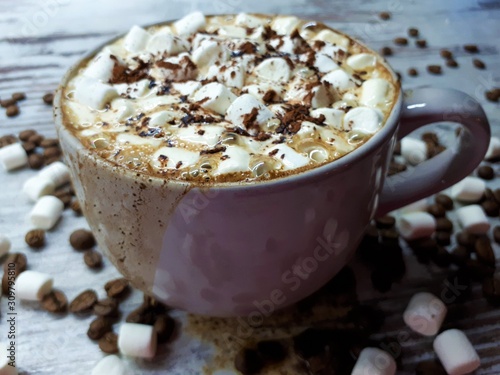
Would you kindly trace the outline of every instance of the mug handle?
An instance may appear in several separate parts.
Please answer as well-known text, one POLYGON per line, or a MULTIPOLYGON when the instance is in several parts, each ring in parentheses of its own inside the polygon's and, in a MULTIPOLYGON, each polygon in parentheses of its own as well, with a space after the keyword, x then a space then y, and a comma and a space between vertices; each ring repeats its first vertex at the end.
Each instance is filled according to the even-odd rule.
POLYGON ((490 139, 490 128, 488 120, 480 104, 472 97, 458 90, 426 87, 405 91, 397 138, 400 139, 420 127, 437 122, 454 122, 462 125, 462 131, 458 134, 456 143, 434 157, 408 170, 391 176, 387 176, 381 193, 376 217, 418 200, 439 192, 468 176, 479 164, 483 159, 488 147, 490 139))

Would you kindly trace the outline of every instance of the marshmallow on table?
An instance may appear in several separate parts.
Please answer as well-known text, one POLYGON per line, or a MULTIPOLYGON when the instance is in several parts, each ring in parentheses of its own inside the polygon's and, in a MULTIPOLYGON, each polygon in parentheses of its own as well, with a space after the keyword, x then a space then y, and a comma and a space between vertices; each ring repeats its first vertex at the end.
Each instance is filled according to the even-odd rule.
POLYGON ((235 99, 227 109, 225 118, 236 126, 245 128, 244 118, 252 114, 252 112, 257 111, 256 117, 254 122, 260 125, 263 124, 274 116, 273 112, 269 110, 266 106, 259 101, 253 96, 249 94, 244 94, 235 99))
POLYGON ((20 143, 13 143, 0 149, 0 162, 5 170, 9 171, 25 166, 28 162, 28 156, 26 152, 20 143))
POLYGON ((206 25, 206 19, 202 12, 193 12, 180 19, 174 23, 174 27, 179 35, 188 35, 194 33, 206 25))
POLYGON ((416 165, 426 160, 427 158, 427 147, 426 143, 421 140, 413 138, 408 137, 404 137, 401 141, 401 154, 409 164, 416 165))
POLYGON ((486 153, 484 159, 486 160, 495 159, 499 157, 500 157, 500 139, 497 137, 492 137, 491 136, 489 145, 486 153))
POLYGON ((447 309, 444 303, 438 298, 430 293, 422 292, 414 295, 411 299, 403 315, 404 322, 414 331, 426 336, 431 336, 437 334, 446 315, 447 309))
POLYGON ((446 371, 450 375, 461 375, 468 374, 480 367, 480 359, 477 353, 465 334, 461 331, 456 329, 451 329, 441 333, 441 334, 436 337, 433 343, 433 348, 446 371))
POLYGON ((149 358, 153 358, 156 352, 157 342, 157 335, 152 326, 143 324, 129 323, 123 323, 120 328, 118 339, 118 346, 121 353, 127 355, 134 357, 149 358))
POLYGON ((221 84, 216 82, 212 82, 204 86, 196 92, 194 96, 194 100, 199 102, 202 101, 200 104, 202 107, 213 111, 220 114, 225 114, 227 109, 236 98, 236 96, 225 86, 221 84))
POLYGON ((129 374, 124 363, 118 356, 114 355, 108 355, 100 360, 95 366, 92 371, 90 375, 125 375, 129 374))
POLYGON ((116 89, 110 85, 103 83, 96 79, 91 77, 81 76, 75 82, 74 99, 78 102, 94 109, 103 109, 105 105, 119 95, 116 89))
POLYGON ((9 343, 5 343, 1 342, 0 345, 0 353, 3 353, 0 357, 0 374, 3 375, 16 375, 18 374, 17 367, 15 367, 8 364, 12 360, 9 358, 12 354, 15 360, 15 348, 13 349, 11 354, 11 347, 9 343))
POLYGON ((123 45, 126 50, 130 52, 139 52, 144 49, 150 37, 150 35, 147 31, 142 28, 138 26, 134 25, 127 34, 124 39, 123 45))
POLYGON ((428 205, 429 207, 428 201, 425 197, 424 199, 419 200, 401 208, 398 210, 402 213, 419 212, 423 212, 427 211, 428 205))
POLYGON ((47 230, 51 229, 56 223, 59 219, 64 209, 64 203, 59 199, 53 196, 48 195, 40 198, 32 209, 29 215, 31 223, 37 228, 47 230))
POLYGON ((0 234, 0 257, 4 256, 7 252, 8 253, 11 247, 11 241, 5 236, 0 234))
POLYGON ((23 185, 23 192, 31 201, 36 202, 39 198, 43 196, 52 194, 55 190, 56 187, 54 182, 50 179, 39 175, 38 176, 32 177, 25 181, 23 185))
POLYGON ((111 59, 111 55, 109 51, 103 51, 95 56, 88 64, 83 74, 88 77, 94 78, 102 81, 107 82, 111 79, 115 61, 111 59))
POLYGON ((361 351, 361 352, 351 373, 351 375, 395 375, 397 367, 395 361, 391 355, 380 349, 371 347, 367 347, 361 351))
POLYGON ((54 182, 57 188, 69 182, 70 180, 69 168, 63 163, 59 161, 55 161, 57 162, 52 163, 48 166, 44 167, 38 174, 39 177, 47 178, 54 182))
POLYGON ((271 81, 280 82, 287 82, 291 77, 291 70, 288 64, 285 59, 277 57, 272 57, 274 58, 269 58, 260 63, 254 70, 254 71, 260 78, 271 81))
POLYGON ((467 177, 462 180, 456 184, 452 186, 451 191, 451 197, 462 202, 472 203, 473 202, 478 202, 482 197, 486 188, 486 184, 482 179, 475 177, 467 177))
POLYGON ((470 205, 459 208, 455 211, 458 221, 462 228, 467 232, 473 234, 484 234, 488 232, 490 225, 488 219, 481 206, 477 205, 470 205))
POLYGON ((357 107, 348 111, 345 115, 343 121, 344 125, 344 129, 349 131, 358 131, 369 134, 373 134, 378 131, 381 126, 382 117, 381 112, 377 110, 372 108, 364 107, 357 107))
POLYGON ((389 82, 387 80, 380 78, 373 78, 367 80, 363 82, 361 90, 362 90, 360 101, 360 104, 370 107, 376 107, 377 105, 384 104, 386 100, 390 86, 389 82))
POLYGON ((16 296, 23 300, 29 300, 33 301, 40 300, 47 294, 52 290, 53 282, 53 278, 49 275, 35 271, 28 270, 19 274, 19 275, 16 279, 16 296))
POLYGON ((402 237, 407 240, 413 240, 421 238, 430 237, 434 232, 436 228, 436 219, 431 214, 424 212, 410 212, 402 215, 399 219, 398 225, 398 229, 402 237))
POLYGON ((346 63, 353 69, 357 71, 365 70, 365 69, 370 67, 374 67, 376 63, 376 59, 375 55, 367 53, 358 53, 360 54, 351 55, 351 56, 347 58, 346 63))

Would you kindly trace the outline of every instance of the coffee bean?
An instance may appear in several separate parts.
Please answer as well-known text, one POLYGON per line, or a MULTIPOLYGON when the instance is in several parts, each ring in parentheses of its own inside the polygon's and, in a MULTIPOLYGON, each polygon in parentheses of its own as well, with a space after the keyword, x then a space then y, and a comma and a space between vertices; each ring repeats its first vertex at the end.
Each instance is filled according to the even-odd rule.
POLYGON ((59 140, 56 138, 46 138, 40 142, 40 147, 44 148, 59 147, 59 140))
POLYGON ((38 249, 44 246, 45 244, 45 230, 35 229, 30 231, 25 235, 25 242, 32 248, 38 249))
POLYGON ((446 49, 442 49, 440 52, 440 56, 446 59, 450 59, 454 57, 453 56, 452 52, 446 49))
POLYGON ((107 299, 100 300, 96 302, 93 306, 93 312, 95 315, 100 316, 113 317, 117 315, 118 311, 118 301, 112 298, 105 298, 107 299))
POLYGON ((476 237, 475 235, 463 231, 456 234, 456 239, 459 245, 463 246, 469 250, 473 250, 475 245, 476 237))
POLYGON ((73 313, 80 313, 85 312, 90 310, 98 300, 97 295, 95 291, 90 289, 81 293, 70 303, 69 307, 69 311, 73 313))
POLYGON ((112 330, 112 326, 111 322, 108 318, 100 316, 99 317, 93 320, 90 324, 87 332, 87 336, 91 339, 93 340, 97 340, 103 337, 104 335, 112 330))
POLYGON ((64 312, 66 311, 68 306, 68 302, 65 294, 61 291, 54 289, 44 296, 41 301, 41 307, 45 310, 49 312, 55 313, 64 312))
POLYGON ((446 66, 447 66, 451 68, 455 68, 459 66, 458 62, 456 60, 452 59, 449 59, 445 61, 446 66))
POLYGON ((444 194, 439 194, 435 196, 435 202, 440 205, 447 210, 452 210, 454 205, 453 200, 448 196, 444 194))
MULTIPOLYGON (((43 150, 43 153, 42 153, 45 159, 57 158, 61 156, 62 154, 61 149, 58 147, 48 147, 43 150)), ((41 145, 43 142, 42 140, 41 145)))
POLYGON ((416 41, 416 46, 419 48, 425 48, 427 47, 427 43, 426 40, 421 39, 416 41))
POLYGON ((417 69, 413 68, 409 68, 408 71, 407 70, 409 76, 418 76, 418 72, 417 69))
POLYGON ((392 49, 389 47, 386 46, 384 47, 380 50, 381 55, 384 56, 391 56, 393 53, 392 49))
POLYGON ((285 359, 286 355, 287 355, 287 351, 284 345, 278 341, 274 340, 269 340, 265 341, 262 341, 257 344, 257 350, 261 358, 266 362, 279 362, 285 359))
POLYGON ((411 37, 418 37, 419 35, 419 30, 416 28, 412 27, 408 29, 408 35, 411 37))
POLYGON ((380 12, 379 14, 379 18, 383 20, 389 20, 391 17, 391 13, 387 12, 380 12))
POLYGON ((439 204, 434 204, 432 205, 431 205, 427 208, 427 212, 436 218, 440 218, 445 217, 446 213, 446 211, 444 207, 439 204))
POLYGON ((394 43, 397 45, 402 45, 400 46, 406 45, 408 44, 408 40, 406 38, 402 37, 398 37, 394 39, 394 43))
POLYGON ((500 225, 499 227, 498 225, 494 227, 493 232, 493 237, 496 243, 500 244, 500 225))
POLYGON ((11 105, 6 108, 6 113, 7 117, 14 117, 18 115, 19 115, 20 111, 18 106, 14 104, 15 105, 11 105))
POLYGON ((70 207, 73 212, 78 215, 82 215, 82 210, 79 201, 76 199, 75 199, 70 203, 70 207))
POLYGON ((453 224, 450 220, 445 217, 441 217, 436 220, 436 230, 440 232, 452 232, 453 230, 453 224))
POLYGON ((496 202, 496 200, 495 196, 493 192, 490 188, 485 188, 482 196, 480 202, 482 202, 486 200, 492 200, 496 202))
POLYGON ((29 142, 23 142, 22 146, 24 150, 25 150, 27 154, 31 154, 35 150, 37 146, 33 143, 29 142))
POLYGON ((16 101, 13 99, 4 99, 6 100, 1 100, 0 103, 1 107, 6 108, 13 105, 16 105, 16 101))
POLYGON ((158 342, 166 342, 172 337, 175 327, 175 320, 169 316, 164 314, 157 317, 154 322, 153 326, 158 338, 158 342))
POLYGON ((17 142, 17 138, 13 135, 6 135, 1 137, 0 138, 0 148, 4 147, 17 142))
POLYGON ((36 133, 37 134, 34 134, 27 139, 27 142, 29 142, 33 143, 38 146, 40 145, 44 138, 44 136, 40 134, 36 133))
POLYGON ((427 67, 427 71, 432 74, 439 75, 442 73, 442 69, 440 65, 428 65, 427 67))
POLYGON ((491 180, 495 177, 495 173, 493 169, 490 166, 485 165, 481 166, 477 169, 477 176, 485 180, 491 180))
POLYGON ((471 279, 478 281, 482 281, 484 278, 492 276, 494 274, 495 268, 480 261, 475 259, 470 259, 465 262, 464 270, 471 279))
POLYGON ((475 246, 475 251, 477 255, 478 260, 487 265, 494 267, 496 262, 495 255, 490 241, 488 237, 483 236, 476 239, 475 246))
POLYGON ((119 278, 107 282, 104 287, 108 297, 113 298, 120 298, 122 297, 129 292, 130 288, 129 287, 129 281, 124 278, 119 278))
POLYGON ((142 305, 128 314, 126 318, 126 322, 131 323, 136 323, 149 325, 153 325, 156 319, 157 315, 153 309, 147 306, 142 305))
POLYGON ((459 266, 463 266, 470 257, 470 253, 468 249, 464 247, 459 245, 451 252, 451 261, 459 266))
POLYGON ((449 267, 452 262, 452 257, 450 253, 444 248, 443 247, 439 247, 437 252, 436 253, 432 255, 432 260, 438 267, 445 268, 449 267))
POLYGON ((439 362, 434 360, 427 360, 429 361, 424 361, 419 363, 416 367, 415 371, 415 375, 447 375, 447 372, 439 362))
POLYGON ((493 191, 493 196, 494 200, 498 203, 500 203, 500 189, 496 189, 494 190, 493 191))
POLYGON ((71 203, 72 199, 73 199, 71 193, 66 190, 59 190, 52 194, 52 195, 56 197, 62 201, 64 205, 64 207, 68 207, 71 203))
POLYGON ((494 275, 483 280, 482 289, 483 296, 487 301, 491 305, 495 307, 500 306, 500 279, 498 275, 494 275))
POLYGON ((54 94, 52 93, 46 93, 42 98, 44 103, 48 105, 52 105, 53 104, 54 94))
POLYGON ((24 142, 27 142, 31 136, 36 135, 37 133, 36 131, 32 129, 28 129, 28 130, 21 131, 19 134, 19 139, 24 142))
POLYGON ((500 206, 496 201, 490 200, 485 200, 485 201, 481 203, 481 205, 483 209, 487 216, 492 217, 498 217, 499 215, 500 210, 500 206))
POLYGON ((114 354, 118 353, 119 349, 118 348, 118 337, 114 332, 110 331, 111 332, 107 332, 99 339, 98 344, 99 348, 105 353, 110 354, 114 354))
POLYGON ((474 44, 467 44, 463 46, 463 47, 466 52, 473 53, 477 53, 479 52, 479 48, 474 44))
POLYGON ((28 158, 28 164, 31 169, 37 170, 39 169, 43 166, 44 160, 42 156, 38 154, 30 154, 28 158))
POLYGON ((435 145, 439 145, 439 140, 437 134, 433 132, 426 132, 422 134, 421 137, 424 142, 429 143, 435 145))
POLYGON ((26 97, 25 93, 21 92, 16 92, 12 94, 12 99, 16 101, 21 101, 26 99, 26 97))
POLYGON ((239 371, 244 375, 256 374, 260 372, 264 365, 263 361, 256 350, 247 348, 244 348, 237 353, 234 363, 235 368, 239 371))
POLYGON ((25 255, 21 253, 17 253, 13 252, 14 253, 8 253, 7 257, 3 263, 3 267, 4 273, 8 273, 9 265, 10 263, 14 263, 14 269, 17 274, 18 274, 25 271, 27 267, 27 259, 25 255))
POLYGON ((386 229, 393 228, 395 224, 395 220, 394 217, 387 215, 380 217, 375 219, 376 225, 377 228, 382 229, 386 229))
POLYGON ((95 240, 93 234, 88 230, 80 229, 73 232, 70 236, 69 241, 72 247, 76 250, 85 250, 89 249, 95 245, 95 240))
POLYGON ((442 231, 437 231, 435 234, 435 238, 438 245, 445 246, 450 245, 451 241, 451 236, 450 232, 442 231))
POLYGON ((494 102, 498 102, 500 98, 500 90, 498 89, 495 89, 491 90, 485 91, 485 96, 487 100, 494 102))
POLYGON ((424 264, 428 264, 433 254, 435 254, 438 250, 438 246, 436 240, 432 238, 425 238, 407 242, 410 247, 420 263, 424 264))
POLYGON ((96 251, 94 250, 89 250, 84 253, 84 261, 87 266, 92 269, 97 269, 102 267, 102 255, 96 251))
POLYGON ((389 167, 388 175, 390 176, 396 174, 400 173, 406 170, 407 168, 408 167, 404 164, 399 163, 391 161, 389 167))
POLYGON ((486 64, 481 60, 477 59, 473 59, 473 65, 478 69, 482 69, 480 70, 486 69, 486 64))

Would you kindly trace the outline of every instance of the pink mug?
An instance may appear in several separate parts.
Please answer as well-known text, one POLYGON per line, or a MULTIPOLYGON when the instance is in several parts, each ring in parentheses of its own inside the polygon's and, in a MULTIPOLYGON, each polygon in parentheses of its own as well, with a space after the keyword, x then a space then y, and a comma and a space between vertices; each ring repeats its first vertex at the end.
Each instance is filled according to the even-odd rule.
POLYGON ((65 126, 66 119, 61 109, 61 90, 94 52, 81 61, 66 74, 54 101, 56 126, 65 158, 69 166, 76 191, 86 217, 101 249, 120 271, 136 287, 167 304, 193 313, 216 316, 248 315, 254 313, 267 314, 296 302, 316 291, 336 274, 352 257, 369 222, 375 217, 445 189, 470 174, 482 160, 489 144, 490 130, 487 118, 480 105, 470 96, 452 89, 422 88, 398 93, 397 102, 384 127, 364 145, 338 160, 311 170, 282 178, 262 182, 207 185, 164 179, 137 173, 106 161, 84 147, 65 126), (395 142, 419 127, 438 121, 453 121, 463 126, 454 146, 412 169, 390 177, 386 176, 395 142))

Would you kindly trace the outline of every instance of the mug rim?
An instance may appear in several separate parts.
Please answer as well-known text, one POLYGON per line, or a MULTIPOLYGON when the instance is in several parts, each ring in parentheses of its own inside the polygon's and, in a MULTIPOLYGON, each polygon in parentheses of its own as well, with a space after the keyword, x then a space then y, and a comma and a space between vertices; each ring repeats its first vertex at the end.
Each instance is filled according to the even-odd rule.
MULTIPOLYGON (((64 124, 66 117, 62 108, 63 91, 69 80, 74 77, 79 68, 98 53, 104 47, 125 36, 127 32, 122 33, 100 44, 79 58, 64 74, 58 87, 54 99, 53 114, 57 132, 59 137, 65 137, 72 145, 75 150, 84 151, 87 156, 96 160, 100 165, 118 169, 124 176, 137 178, 138 174, 151 180, 162 184, 166 183, 193 188, 207 189, 242 190, 250 189, 253 191, 285 186, 296 183, 301 184, 320 179, 325 176, 339 171, 351 166, 359 159, 364 158, 373 153, 385 143, 396 132, 403 99, 403 94, 399 78, 383 56, 357 39, 345 33, 327 25, 320 21, 298 18, 307 22, 313 22, 323 25, 329 29, 352 40, 376 55, 379 60, 391 75, 397 91, 396 99, 384 124, 367 142, 342 157, 319 166, 288 175, 265 180, 218 182, 204 182, 173 179, 145 173, 127 168, 101 157, 86 147, 82 143, 64 124)), ((168 25, 178 19, 174 19, 146 25, 143 28, 168 25)), ((206 17, 221 16, 233 16, 237 14, 205 14, 206 17)), ((253 15, 273 17, 277 14, 247 13, 253 15)), ((282 16, 290 16, 285 14, 278 14, 282 16)))

